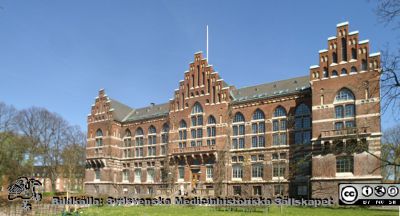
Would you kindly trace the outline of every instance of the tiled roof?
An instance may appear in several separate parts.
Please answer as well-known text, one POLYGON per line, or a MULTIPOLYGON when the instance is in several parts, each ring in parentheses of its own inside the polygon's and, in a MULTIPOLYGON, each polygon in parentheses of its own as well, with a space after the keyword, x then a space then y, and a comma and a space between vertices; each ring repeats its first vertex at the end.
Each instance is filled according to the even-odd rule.
POLYGON ((231 94, 234 103, 238 103, 251 100, 281 96, 292 93, 304 91, 308 91, 310 87, 310 83, 309 76, 305 76, 301 77, 293 78, 290 79, 278 81, 252 86, 242 88, 238 89, 232 89, 231 94))
POLYGON ((133 109, 128 106, 117 101, 113 99, 109 98, 111 105, 111 109, 113 109, 113 115, 114 119, 120 122, 122 122, 122 121, 133 109))
POLYGON ((163 104, 153 105, 146 107, 138 109, 132 110, 129 115, 124 118, 123 121, 126 122, 139 120, 153 118, 166 115, 169 113, 169 103, 165 103, 163 104))

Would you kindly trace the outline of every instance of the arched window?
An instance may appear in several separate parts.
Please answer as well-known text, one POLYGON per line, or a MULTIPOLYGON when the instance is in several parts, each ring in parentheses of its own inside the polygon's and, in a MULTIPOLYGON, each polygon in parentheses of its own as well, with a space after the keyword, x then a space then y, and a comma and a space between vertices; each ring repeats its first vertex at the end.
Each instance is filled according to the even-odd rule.
POLYGON ((337 63, 337 56, 336 52, 333 52, 332 55, 332 61, 333 63, 337 63))
POLYGON ((310 110, 306 104, 302 103, 298 105, 295 111, 295 144, 310 144, 311 142, 311 114, 310 110))
POLYGON ((263 112, 259 109, 258 109, 253 113, 252 128, 252 135, 253 133, 252 140, 252 148, 263 147, 265 147, 265 123, 264 121, 265 117, 263 112))
POLYGON ((96 140, 95 138, 96 142, 96 147, 99 147, 103 145, 102 139, 103 137, 103 133, 101 129, 98 129, 96 132, 96 140))
POLYGON ((192 109, 191 114, 191 125, 194 126, 199 126, 203 125, 203 110, 201 106, 198 102, 196 102, 192 109))
POLYGON ((232 127, 233 131, 232 142, 232 149, 243 149, 245 145, 245 137, 244 139, 245 131, 245 119, 242 113, 238 112, 237 112, 234 117, 232 127))
POLYGON ((341 71, 341 75, 347 75, 347 71, 344 67, 341 71))
POLYGON ((207 144, 208 146, 217 144, 216 143, 216 138, 215 140, 216 134, 216 121, 214 117, 215 116, 210 115, 208 118, 207 125, 207 135, 208 139, 207 140, 207 144))
POLYGON ((352 68, 351 66, 351 73, 356 73, 357 72, 357 68, 353 66, 352 68))
POLYGON ((367 62, 364 58, 362 61, 361 68, 362 71, 367 71, 367 62))
POLYGON ((274 117, 277 117, 286 116, 286 110, 282 107, 280 106, 276 108, 274 112, 274 117))
POLYGON ((195 146, 202 146, 203 128, 202 130, 203 120, 203 110, 201 106, 198 102, 196 102, 193 107, 191 113, 191 137, 192 139, 190 143, 192 147, 195 146))
POLYGON ((152 125, 151 125, 148 130, 148 145, 152 145, 156 144, 156 128, 152 125))
POLYGON ((287 143, 287 134, 286 132, 287 128, 286 111, 283 107, 279 106, 275 109, 272 124, 273 122, 273 135, 272 133, 273 141, 273 145, 286 145, 287 143))
POLYGON ((198 114, 203 113, 203 110, 201 106, 198 102, 196 102, 192 109, 191 114, 198 114))
POLYGON ((258 120, 266 118, 264 116, 263 110, 262 112, 260 109, 259 109, 258 109, 254 112, 253 116, 253 120, 258 120))
POLYGON ((340 135, 342 134, 342 129, 346 127, 347 128, 351 128, 355 127, 355 113, 356 109, 355 104, 355 99, 354 95, 349 89, 345 88, 342 88, 337 94, 335 100, 336 105, 335 106, 335 119, 337 119, 334 124, 335 129, 339 136, 340 135), (347 119, 342 119, 345 118, 347 119))
POLYGON ((354 100, 355 98, 353 92, 346 88, 344 88, 340 90, 337 94, 335 98, 335 102, 346 101, 350 100, 354 100))
POLYGON ((245 119, 242 113, 239 112, 235 114, 233 122, 235 123, 238 122, 244 122, 245 120, 245 119))
POLYGON ((337 76, 338 76, 338 72, 335 70, 333 70, 332 73, 332 77, 337 76))
POLYGON ((144 144, 143 129, 139 127, 139 128, 136 129, 135 136, 135 146, 136 144, 135 152, 135 156, 138 157, 143 157, 143 146, 144 144))
POLYGON ((125 135, 123 139, 124 147, 130 147, 131 145, 131 131, 128 129, 125 130, 125 135))
POLYGON ((181 120, 179 126, 179 148, 184 148, 186 147, 187 133, 187 125, 185 121, 183 120, 181 120))

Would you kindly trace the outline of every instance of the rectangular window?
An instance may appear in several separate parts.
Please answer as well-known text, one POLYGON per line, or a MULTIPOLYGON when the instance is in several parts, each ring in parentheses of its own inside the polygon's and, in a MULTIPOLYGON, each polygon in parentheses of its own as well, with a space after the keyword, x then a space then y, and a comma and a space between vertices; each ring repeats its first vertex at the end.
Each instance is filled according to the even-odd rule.
POLYGON ((162 146, 161 147, 161 151, 160 155, 165 155, 166 153, 166 146, 164 145, 162 146))
POLYGON ((203 130, 201 129, 197 129, 197 138, 202 138, 203 136, 203 130))
POLYGON ((234 165, 233 168, 233 178, 238 179, 244 178, 243 177, 243 170, 241 165, 234 165))
POLYGON ((258 147, 265 147, 265 137, 263 136, 259 136, 258 139, 258 147))
POLYGON ((96 169, 95 172, 95 180, 98 180, 98 182, 101 178, 101 174, 100 169, 96 169))
POLYGON ((343 106, 336 106, 335 109, 335 117, 338 118, 343 118, 343 106))
POLYGON ((260 122, 258 125, 258 133, 264 133, 265 131, 265 123, 264 122, 260 122))
POLYGON ((354 121, 346 121, 345 125, 346 123, 346 128, 354 128, 355 126, 355 125, 354 121))
POLYGON ((280 144, 282 145, 286 145, 287 144, 286 133, 281 133, 280 136, 280 144))
POLYGON ((252 166, 252 178, 262 178, 263 176, 263 168, 262 164, 256 164, 252 166))
POLYGON ((256 196, 261 196, 262 194, 261 186, 253 186, 253 195, 256 196))
POLYGON ((253 123, 252 126, 252 133, 254 134, 258 132, 258 128, 257 123, 253 123))
POLYGON ((274 194, 275 196, 282 195, 283 195, 284 191, 284 189, 283 185, 274 185, 274 194))
POLYGON ((283 164, 276 164, 275 166, 274 164, 273 171, 273 177, 284 177, 285 171, 285 165, 283 164))
POLYGON ((141 181, 141 169, 135 169, 135 181, 134 179, 135 183, 140 183, 141 181))
POLYGON ((233 126, 233 135, 236 136, 238 135, 238 126, 233 126))
POLYGON ((335 130, 339 130, 343 129, 343 122, 336 122, 335 125, 335 130))
POLYGON ((184 178, 184 167, 178 167, 178 179, 183 180, 184 178))
POLYGON ((147 169, 147 182, 154 182, 154 177, 155 173, 153 168, 149 168, 151 169, 147 169))
POLYGON ((245 139, 243 138, 239 138, 239 144, 238 148, 240 149, 244 149, 245 143, 245 139))
POLYGON ((213 178, 213 167, 211 166, 207 166, 206 169, 206 180, 212 180, 213 178))
POLYGON ((232 149, 238 149, 238 139, 232 139, 232 149))
POLYGON ((241 194, 241 186, 233 186, 233 195, 236 195, 240 196, 241 194))
POLYGON ((349 104, 345 106, 345 116, 348 117, 354 117, 355 113, 355 106, 353 104, 349 104))
POLYGON ((239 125, 239 135, 244 135, 245 133, 245 126, 243 125, 239 125))
POLYGON ((196 139, 196 130, 194 129, 191 130, 191 135, 192 139, 196 139))
POLYGON ((274 120, 273 123, 273 131, 278 131, 279 129, 279 121, 278 120, 274 120))
POLYGON ((123 181, 128 181, 129 175, 129 170, 123 170, 123 181))
POLYGON ((287 128, 287 121, 285 120, 281 120, 280 123, 280 130, 286 130, 287 128))
POLYGON ((354 162, 353 157, 349 157, 347 156, 345 157, 337 157, 336 160, 336 172, 339 173, 349 172, 353 173, 353 168, 354 162))
POLYGON ((303 143, 306 144, 310 144, 311 142, 311 133, 310 131, 307 131, 303 132, 303 143))
POLYGON ((273 133, 273 145, 279 145, 279 134, 275 133, 274 135, 273 133))
POLYGON ((257 136, 253 136, 252 139, 252 147, 254 148, 258 147, 258 143, 257 136))

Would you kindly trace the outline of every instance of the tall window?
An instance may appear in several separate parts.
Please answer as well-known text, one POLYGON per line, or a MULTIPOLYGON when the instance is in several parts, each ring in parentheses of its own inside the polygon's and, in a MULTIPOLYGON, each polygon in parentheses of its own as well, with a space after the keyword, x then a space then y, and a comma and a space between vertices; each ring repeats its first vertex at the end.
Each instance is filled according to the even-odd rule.
POLYGON ((131 131, 128 129, 126 129, 124 139, 123 138, 124 147, 131 147, 131 131))
POLYGON ((341 40, 342 50, 342 61, 347 61, 347 46, 346 39, 344 36, 341 40))
POLYGON ((255 163, 257 164, 253 164, 252 167, 252 178, 257 179, 262 179, 263 175, 263 164, 259 163, 255 163))
POLYGON ((245 145, 245 136, 244 138, 245 132, 245 119, 243 115, 239 112, 235 114, 233 121, 232 127, 233 131, 232 142, 232 149, 243 149, 245 145))
POLYGON ((179 148, 184 148, 186 147, 187 133, 187 126, 185 121, 183 120, 181 120, 179 126, 179 148))
POLYGON ((286 169, 285 164, 281 163, 274 163, 273 166, 273 177, 279 177, 284 178, 285 173, 286 169))
MULTIPOLYGON (((335 98, 334 105, 335 103, 335 116, 334 116, 336 120, 334 124, 335 130, 341 130, 342 129, 346 127, 347 128, 351 128, 355 127, 355 97, 353 93, 348 89, 346 88, 342 88, 337 94, 335 98)), ((338 131, 338 134, 342 132, 338 131)))
POLYGON ((240 180, 243 178, 243 166, 240 164, 236 164, 232 166, 233 173, 232 176, 233 179, 240 180))
POLYGON ((352 59, 357 59, 357 52, 356 48, 352 48, 351 50, 352 54, 352 59))
POLYGON ((198 102, 196 102, 192 109, 191 114, 191 138, 192 138, 191 142, 191 146, 202 146, 203 131, 202 127, 203 123, 203 110, 201 106, 198 102))
POLYGON ((161 147, 160 155, 166 155, 166 147, 169 140, 169 126, 166 122, 163 126, 161 134, 161 142, 160 149, 161 147))
POLYGON ((286 110, 282 107, 280 106, 275 109, 272 122, 273 124, 273 135, 272 133, 273 141, 273 145, 287 145, 287 135, 286 130, 287 132, 287 127, 286 110))
POLYGON ((135 136, 135 146, 136 144, 135 152, 135 156, 138 157, 143 157, 143 148, 144 140, 143 142, 144 138, 142 137, 144 137, 142 128, 139 127, 136 131, 135 136))
POLYGON ((183 180, 184 178, 184 167, 178 167, 178 179, 183 180))
POLYGON ((129 170, 128 169, 124 169, 122 173, 123 179, 121 179, 125 182, 128 182, 129 180, 129 170))
POLYGON ((156 143, 156 128, 152 125, 151 125, 148 130, 148 145, 155 145, 156 143))
POLYGON ((141 176, 142 172, 140 168, 136 168, 138 169, 135 169, 135 177, 134 182, 136 183, 140 183, 141 181, 141 176))
POLYGON ((311 142, 311 113, 309 108, 303 103, 302 103, 296 108, 295 113, 295 144, 310 144, 311 142))
POLYGON ((155 174, 154 168, 148 168, 147 171, 147 182, 154 182, 154 178, 155 174))
POLYGON ((336 52, 333 52, 332 55, 332 61, 333 63, 337 63, 337 56, 336 52))
POLYGON ((103 133, 101 129, 98 129, 96 132, 96 139, 95 137, 96 143, 96 147, 99 147, 103 145, 103 133))
POLYGON ((361 71, 367 71, 367 60, 363 59, 361 65, 361 71))
POLYGON ((325 67, 324 66, 323 72, 323 76, 324 78, 328 78, 329 76, 328 69, 325 67))
POLYGON ((207 144, 208 146, 217 144, 216 143, 216 138, 215 140, 216 134, 216 121, 214 117, 212 115, 208 117, 207 126, 207 144))
POLYGON ((254 113, 252 119, 252 135, 253 133, 252 140, 252 148, 263 147, 265 147, 265 118, 264 114, 261 110, 257 109, 254 113))
POLYGON ((95 181, 100 181, 101 177, 101 174, 100 169, 96 169, 94 170, 95 174, 95 181))
POLYGON ((206 180, 210 181, 211 180, 213 179, 213 166, 207 166, 206 169, 206 180))
POLYGON ((341 156, 336 158, 336 172, 339 173, 344 173, 349 172, 353 173, 354 164, 354 160, 352 156, 341 156))

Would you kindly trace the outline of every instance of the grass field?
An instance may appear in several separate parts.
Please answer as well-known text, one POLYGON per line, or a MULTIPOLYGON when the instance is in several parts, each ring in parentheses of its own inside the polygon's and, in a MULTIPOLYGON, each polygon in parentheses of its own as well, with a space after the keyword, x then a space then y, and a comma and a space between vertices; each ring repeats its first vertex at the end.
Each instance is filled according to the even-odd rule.
POLYGON ((82 210, 82 215, 116 215, 121 216, 125 215, 142 216, 206 216, 210 215, 215 216, 273 216, 295 216, 299 215, 314 216, 331 216, 335 215, 342 216, 354 216, 358 215, 367 216, 382 216, 399 215, 398 211, 392 210, 379 210, 360 208, 322 208, 300 207, 284 207, 282 214, 279 206, 273 206, 267 211, 264 209, 259 208, 254 212, 247 212, 243 209, 237 209, 233 211, 228 211, 225 209, 217 209, 210 207, 195 207, 173 206, 159 206, 155 207, 153 206, 115 207, 106 206, 108 207, 94 207, 82 210))

